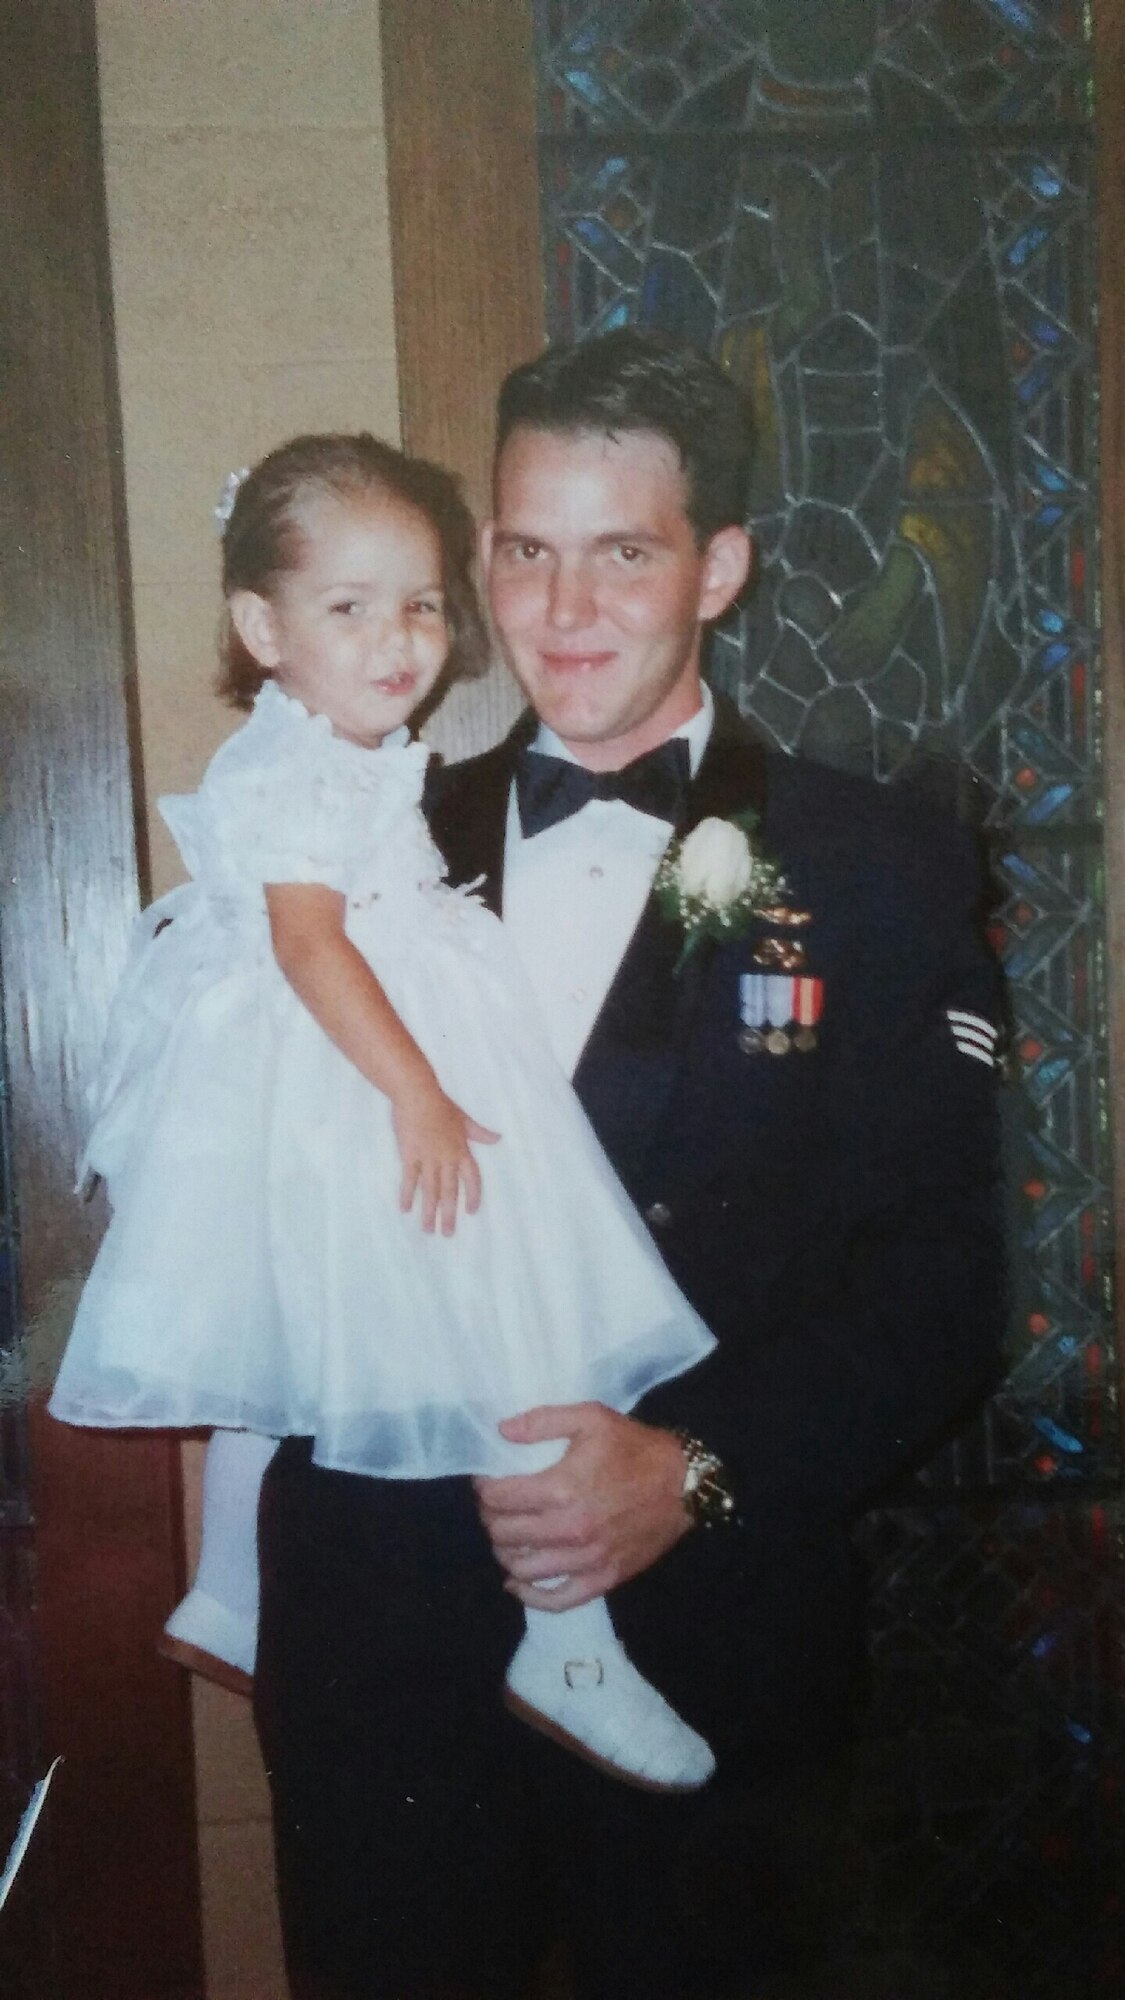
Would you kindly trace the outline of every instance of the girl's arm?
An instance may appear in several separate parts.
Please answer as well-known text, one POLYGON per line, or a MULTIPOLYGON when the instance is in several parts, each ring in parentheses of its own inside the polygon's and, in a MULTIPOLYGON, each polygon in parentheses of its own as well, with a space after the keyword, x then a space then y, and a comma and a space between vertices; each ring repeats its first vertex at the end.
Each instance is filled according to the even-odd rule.
POLYGON ((445 1235, 454 1231, 459 1193, 464 1193, 466 1212, 475 1212, 480 1202, 480 1174, 468 1141, 493 1142, 498 1137, 472 1120, 442 1090, 427 1059, 390 1004, 372 970, 344 933, 344 896, 322 884, 266 884, 265 893, 274 953, 280 968, 304 1005, 361 1074, 391 1100, 394 1128, 404 1170, 399 1199, 407 1212, 421 1189, 423 1229, 432 1233, 438 1220, 445 1235))

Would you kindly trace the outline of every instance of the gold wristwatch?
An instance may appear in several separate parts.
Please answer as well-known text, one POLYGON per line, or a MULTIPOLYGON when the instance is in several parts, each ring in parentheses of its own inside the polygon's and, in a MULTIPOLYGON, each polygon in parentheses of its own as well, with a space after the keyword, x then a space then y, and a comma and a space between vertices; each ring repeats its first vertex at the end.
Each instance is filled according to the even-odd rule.
POLYGON ((685 1469, 681 1498, 693 1526, 711 1527, 717 1524, 736 1522, 736 1499, 730 1479, 721 1459, 699 1440, 683 1429, 676 1427, 672 1430, 679 1443, 684 1457, 685 1469))

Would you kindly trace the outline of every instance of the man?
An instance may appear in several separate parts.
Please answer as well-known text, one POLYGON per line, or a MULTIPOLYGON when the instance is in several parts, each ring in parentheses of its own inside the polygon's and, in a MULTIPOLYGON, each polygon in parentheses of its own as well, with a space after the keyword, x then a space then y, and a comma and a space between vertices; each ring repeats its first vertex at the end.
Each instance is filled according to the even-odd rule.
POLYGON ((566 1439, 566 1455, 548 1472, 487 1482, 449 1481, 411 1488, 317 1471, 297 1442, 280 1452, 263 1501, 263 1616, 257 1712, 274 1791, 281 1893, 294 1994, 317 2000, 520 2000, 545 1937, 562 1924, 580 2000, 732 2000, 789 1957, 783 1854, 798 1771, 827 1763, 846 1735, 862 1652, 862 1610, 848 1532, 856 1511, 927 1450, 993 1371, 999 1323, 995 1105, 996 975, 977 931, 978 874, 967 842, 929 809, 860 781, 764 752, 700 679, 701 639, 745 583, 747 426, 735 386, 702 356, 626 330, 527 364, 501 390, 494 507, 482 544, 495 628, 534 711, 498 749, 439 776, 431 819, 455 881, 482 880, 528 967, 556 1047, 612 1160, 682 1287, 719 1337, 715 1354, 625 1418, 596 1405, 513 1413, 511 1440, 566 1439), (548 1609, 606 1592, 634 1660, 716 1750, 717 1776, 692 1796, 651 1797, 590 1768, 502 1712, 497 1694, 523 1602, 548 1609), (754 842, 784 870, 784 904, 744 928, 692 940, 651 887, 670 838, 755 813, 754 842))

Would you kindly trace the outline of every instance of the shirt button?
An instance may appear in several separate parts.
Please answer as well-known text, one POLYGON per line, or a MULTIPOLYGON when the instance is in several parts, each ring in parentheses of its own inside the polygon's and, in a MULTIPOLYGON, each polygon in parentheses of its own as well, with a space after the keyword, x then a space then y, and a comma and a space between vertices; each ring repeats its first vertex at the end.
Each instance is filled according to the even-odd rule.
POLYGON ((573 1003, 580 1003, 586 999, 586 988, 579 987, 571 990, 569 997, 573 1003))
POLYGON ((659 1228, 665 1228, 672 1220, 672 1212, 669 1206, 662 1201, 656 1200, 645 1210, 645 1218, 652 1227, 659 1228))
POLYGON ((602 879, 604 875, 604 868, 599 864, 594 863, 589 867, 589 876, 593 879, 602 879))

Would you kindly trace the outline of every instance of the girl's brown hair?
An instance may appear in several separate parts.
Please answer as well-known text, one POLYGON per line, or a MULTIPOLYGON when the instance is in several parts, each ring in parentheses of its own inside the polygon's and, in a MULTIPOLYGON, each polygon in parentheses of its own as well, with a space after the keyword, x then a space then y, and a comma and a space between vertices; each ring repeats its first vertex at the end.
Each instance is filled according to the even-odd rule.
MULTIPOLYGON (((222 535, 222 585, 227 604, 235 591, 247 590, 267 598, 281 576, 300 565, 303 537, 298 506, 309 497, 325 495, 344 500, 388 495, 416 509, 433 527, 441 553, 442 583, 451 644, 441 683, 480 675, 488 665, 488 636, 471 576, 475 547, 474 526, 455 477, 428 461, 408 456, 368 433, 302 435, 277 448, 256 465, 239 486, 222 535)), ((269 674, 252 656, 235 629, 227 610, 220 634, 221 669, 216 690, 235 707, 248 709, 269 674)))

